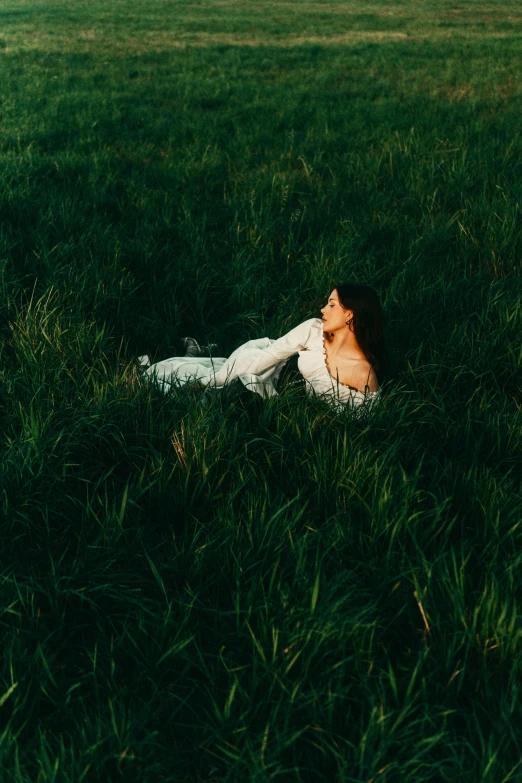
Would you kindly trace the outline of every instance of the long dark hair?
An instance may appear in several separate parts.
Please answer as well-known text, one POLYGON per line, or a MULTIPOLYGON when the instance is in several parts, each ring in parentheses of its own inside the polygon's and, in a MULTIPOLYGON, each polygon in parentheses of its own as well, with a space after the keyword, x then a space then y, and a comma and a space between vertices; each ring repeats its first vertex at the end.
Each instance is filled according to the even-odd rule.
POLYGON ((374 370, 380 384, 385 380, 389 369, 389 357, 385 341, 384 329, 385 315, 376 291, 371 286, 353 282, 346 282, 334 287, 343 308, 353 310, 353 319, 352 326, 357 342, 374 370))

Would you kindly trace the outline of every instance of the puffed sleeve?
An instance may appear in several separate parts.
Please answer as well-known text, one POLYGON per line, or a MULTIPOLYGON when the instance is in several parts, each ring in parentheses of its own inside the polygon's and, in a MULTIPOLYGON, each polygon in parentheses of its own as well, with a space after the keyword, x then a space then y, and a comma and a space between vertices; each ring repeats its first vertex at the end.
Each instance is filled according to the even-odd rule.
POLYGON ((281 337, 275 340, 264 338, 250 341, 242 345, 232 353, 215 377, 215 382, 219 385, 223 382, 246 376, 257 376, 267 380, 274 370, 285 363, 294 354, 305 349, 310 337, 311 329, 318 319, 312 318, 300 324, 281 337))

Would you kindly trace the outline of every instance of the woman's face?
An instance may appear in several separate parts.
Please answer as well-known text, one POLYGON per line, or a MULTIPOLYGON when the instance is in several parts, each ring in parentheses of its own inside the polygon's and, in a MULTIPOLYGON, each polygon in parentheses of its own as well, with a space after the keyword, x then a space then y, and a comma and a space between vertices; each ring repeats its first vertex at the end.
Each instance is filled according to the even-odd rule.
POLYGON ((340 303, 336 289, 331 292, 327 305, 321 310, 322 314, 322 320, 326 331, 333 332, 346 327, 346 321, 352 316, 352 311, 344 309, 340 303))

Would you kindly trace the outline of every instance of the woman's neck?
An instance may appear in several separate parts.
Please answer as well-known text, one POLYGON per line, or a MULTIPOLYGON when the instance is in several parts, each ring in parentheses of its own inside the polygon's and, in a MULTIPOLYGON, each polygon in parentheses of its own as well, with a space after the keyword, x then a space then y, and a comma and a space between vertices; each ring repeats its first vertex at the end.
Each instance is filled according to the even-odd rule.
POLYGON ((330 349, 330 353, 334 355, 341 353, 359 358, 365 356, 359 345, 353 332, 347 329, 343 329, 332 333, 324 332, 325 338, 328 342, 330 349))

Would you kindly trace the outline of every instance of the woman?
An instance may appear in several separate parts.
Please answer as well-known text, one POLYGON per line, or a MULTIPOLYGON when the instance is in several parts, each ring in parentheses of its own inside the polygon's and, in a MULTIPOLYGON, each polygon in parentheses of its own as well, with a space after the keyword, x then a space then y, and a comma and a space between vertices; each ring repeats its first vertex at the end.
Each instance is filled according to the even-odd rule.
MULTIPOLYGON (((276 384, 282 369, 291 357, 297 353, 299 371, 304 377, 307 394, 319 396, 337 409, 347 406, 359 412, 375 405, 380 399, 379 381, 384 378, 388 363, 383 327, 384 315, 375 290, 369 286, 356 283, 343 283, 332 290, 325 307, 321 310, 322 318, 310 318, 276 340, 265 337, 248 341, 239 347, 227 358, 218 358, 189 355, 167 359, 153 364, 146 369, 145 376, 152 378, 165 390, 166 386, 193 383, 206 387, 219 389, 237 378, 248 388, 264 397, 277 395, 276 384)), ((185 338, 191 345, 187 353, 201 353, 198 344, 190 338, 185 338)), ((140 357, 142 366, 148 366, 148 357, 140 357)))

